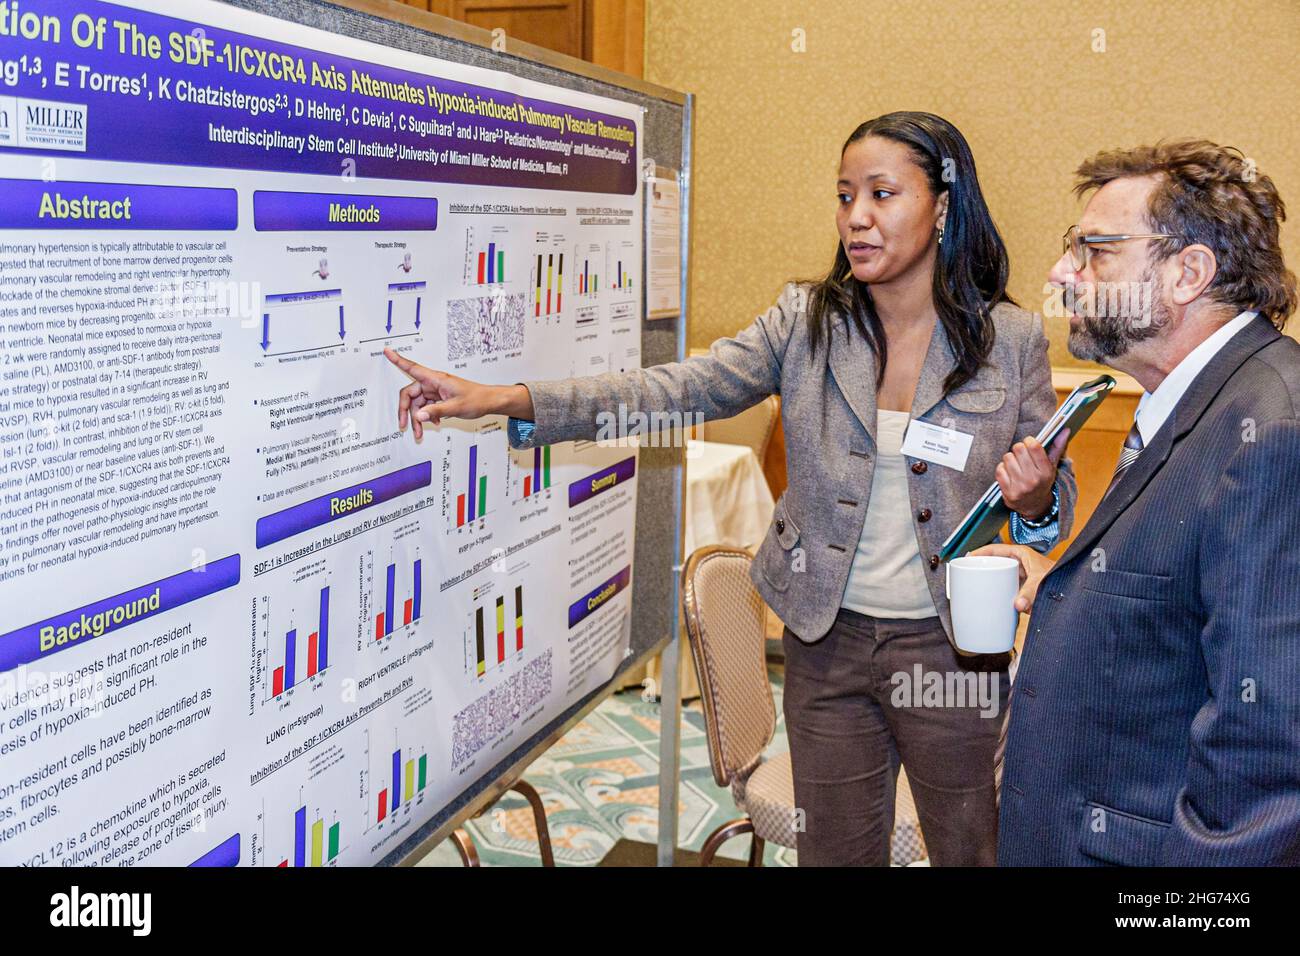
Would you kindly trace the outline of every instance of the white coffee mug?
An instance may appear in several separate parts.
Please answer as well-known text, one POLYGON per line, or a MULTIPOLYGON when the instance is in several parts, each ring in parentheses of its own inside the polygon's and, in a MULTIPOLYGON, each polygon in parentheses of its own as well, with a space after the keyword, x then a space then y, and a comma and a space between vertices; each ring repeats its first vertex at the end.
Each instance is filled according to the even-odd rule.
POLYGON ((966 654, 1005 653, 1013 647, 1018 624, 1018 614, 1013 603, 1019 590, 1019 563, 1015 558, 996 556, 965 556, 949 562, 946 567, 946 592, 949 599, 955 646, 966 654))

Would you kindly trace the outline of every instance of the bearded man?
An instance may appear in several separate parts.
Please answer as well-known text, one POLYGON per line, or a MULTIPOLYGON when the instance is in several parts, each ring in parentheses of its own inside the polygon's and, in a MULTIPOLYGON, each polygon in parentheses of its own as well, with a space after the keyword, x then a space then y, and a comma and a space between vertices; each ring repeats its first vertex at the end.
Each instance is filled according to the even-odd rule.
POLYGON ((1011 555, 1021 562, 1023 583, 1016 607, 1032 614, 1012 693, 1002 769, 998 855, 1000 865, 1300 865, 1300 391, 1300 344, 1279 332, 1296 305, 1296 277, 1285 267, 1278 241, 1285 208, 1271 180, 1238 152, 1199 140, 1100 153, 1079 167, 1077 193, 1092 194, 1049 279, 1065 293, 1072 354, 1131 374, 1145 390, 1107 492, 1092 517, 1056 563, 1024 546, 992 545, 975 553, 1011 555))

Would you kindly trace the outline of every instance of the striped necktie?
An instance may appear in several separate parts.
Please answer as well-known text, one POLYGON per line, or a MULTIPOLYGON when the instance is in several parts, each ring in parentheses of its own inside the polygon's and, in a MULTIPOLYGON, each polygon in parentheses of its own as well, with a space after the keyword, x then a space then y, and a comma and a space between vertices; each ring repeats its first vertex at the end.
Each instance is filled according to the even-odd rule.
POLYGON ((1104 501, 1119 482, 1125 472, 1138 457, 1144 446, 1137 424, 1135 420, 1127 435, 1111 480, 1109 485, 1101 500, 1104 501))

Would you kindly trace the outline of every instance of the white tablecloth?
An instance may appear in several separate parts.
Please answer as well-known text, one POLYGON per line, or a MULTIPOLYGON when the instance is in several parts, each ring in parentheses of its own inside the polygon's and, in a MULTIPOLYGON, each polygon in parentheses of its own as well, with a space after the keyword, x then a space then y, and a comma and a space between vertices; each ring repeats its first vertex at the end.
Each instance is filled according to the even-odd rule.
MULTIPOLYGON (((696 548, 715 544, 754 549, 762 540, 771 521, 775 503, 761 466, 753 450, 747 446, 692 440, 688 442, 686 466, 686 508, 683 556, 687 559, 696 548)), ((680 695, 684 700, 698 697, 700 692, 683 626, 679 679, 680 695)), ((629 675, 629 683, 643 683, 646 678, 658 682, 660 677, 660 659, 656 658, 648 664, 644 675, 629 675)))
POLYGON ((761 466, 753 450, 747 446, 692 440, 688 442, 686 464, 687 486, 684 558, 699 547, 714 544, 753 549, 761 542, 772 519, 774 500, 761 466))

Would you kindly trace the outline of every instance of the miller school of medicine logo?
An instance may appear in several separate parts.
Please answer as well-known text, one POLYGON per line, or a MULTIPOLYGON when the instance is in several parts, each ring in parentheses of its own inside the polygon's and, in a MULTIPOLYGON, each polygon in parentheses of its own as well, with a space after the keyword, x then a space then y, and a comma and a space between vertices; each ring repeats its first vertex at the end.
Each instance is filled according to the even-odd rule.
POLYGON ((52 149, 85 152, 86 146, 87 106, 80 104, 0 96, 0 146, 41 149, 52 149))

